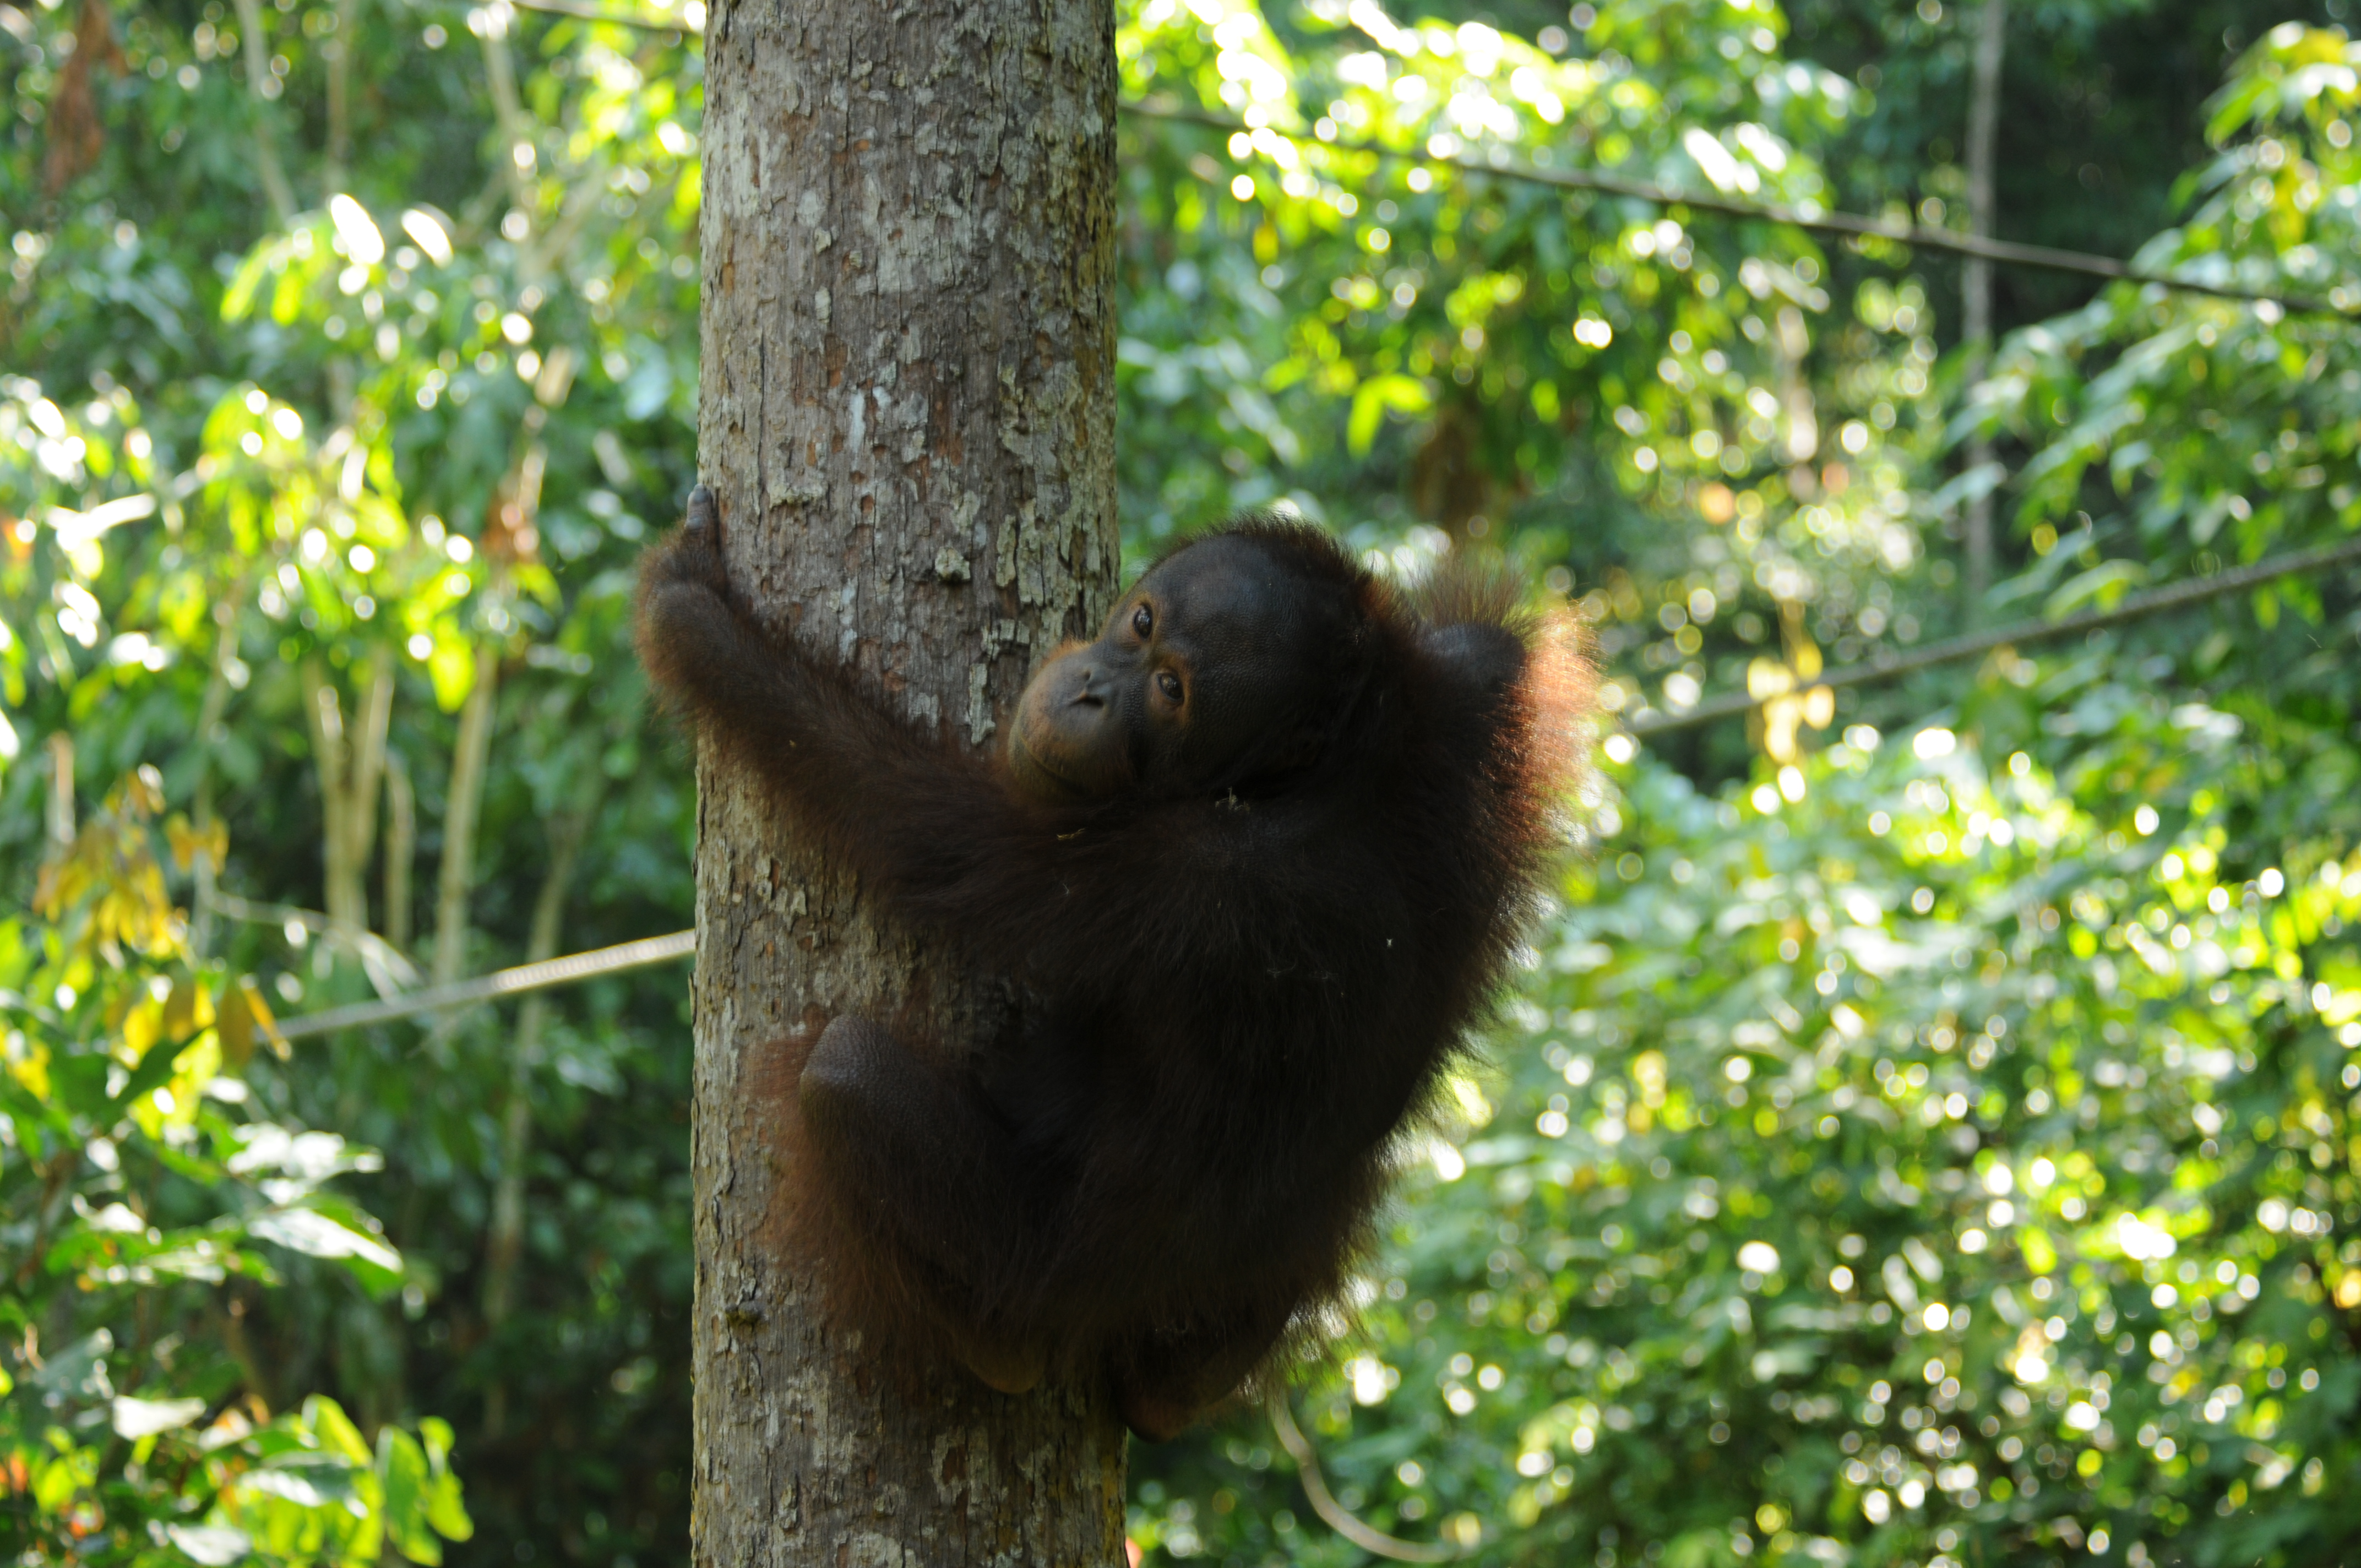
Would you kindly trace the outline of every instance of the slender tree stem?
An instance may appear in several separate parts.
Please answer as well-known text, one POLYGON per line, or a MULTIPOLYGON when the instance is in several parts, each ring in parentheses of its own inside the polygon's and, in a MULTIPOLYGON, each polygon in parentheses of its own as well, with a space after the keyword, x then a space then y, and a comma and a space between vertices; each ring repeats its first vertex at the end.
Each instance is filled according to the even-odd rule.
POLYGON ((323 815, 324 892, 323 905, 332 923, 347 933, 363 929, 366 921, 353 906, 352 895, 358 883, 349 859, 353 837, 348 822, 351 808, 348 749, 340 702, 335 686, 325 679, 320 660, 315 656, 304 659, 299 667, 306 718, 309 724, 323 815))
MULTIPOLYGON (((481 1308, 487 1326, 497 1329, 511 1313, 524 1225, 525 1166, 530 1151, 533 1102, 533 1081, 539 1066, 540 1040, 547 1017, 548 993, 537 991, 527 997, 521 1008, 518 1029, 509 1053, 510 1082, 503 1117, 500 1159, 486 1245, 486 1279, 481 1308)), ((579 855, 603 791, 603 778, 592 773, 584 801, 559 815, 551 828, 551 862, 537 898, 529 933, 526 963, 543 962, 556 956, 565 906, 579 855)), ((506 1424, 506 1381, 498 1379, 487 1391, 485 1426, 487 1438, 499 1436, 506 1424)))
POLYGON ((466 959, 467 903, 473 887, 475 828, 486 773, 499 676, 498 647, 489 642, 478 649, 474 684, 463 707, 445 816, 445 831, 438 887, 436 936, 432 973, 434 984, 449 984, 461 977, 466 959))
POLYGON ((269 107, 276 80, 269 69, 269 50, 264 35, 264 16, 260 0, 236 0, 248 85, 255 101, 255 145, 257 170, 277 224, 283 228, 290 223, 295 211, 292 192, 280 166, 269 127, 269 107))
POLYGON ((351 59, 358 21, 358 0, 337 0, 333 13, 337 25, 324 49, 328 67, 327 92, 327 134, 324 159, 324 184, 329 194, 342 191, 350 157, 351 59))
POLYGON ((383 872, 384 935, 390 947, 407 953, 412 935, 412 874, 416 848, 415 796, 406 763, 399 753, 389 753, 386 773, 387 806, 387 839, 383 872))
POLYGON ((197 844, 192 858, 192 892, 190 920, 190 949, 192 957, 201 959, 208 954, 219 870, 209 839, 214 814, 214 782, 212 762, 233 685, 232 671, 239 666, 237 624, 247 586, 247 578, 238 576, 214 606, 214 615, 219 630, 214 654, 195 729, 198 772, 191 817, 197 844))
POLYGON ((61 851, 71 844, 75 836, 75 750, 71 733, 60 729, 49 735, 47 744, 51 765, 51 773, 48 819, 48 834, 53 852, 61 851))
POLYGON ((533 200, 531 155, 534 153, 531 125, 522 110, 507 37, 515 14, 506 0, 494 0, 482 9, 478 29, 486 63, 488 79, 503 142, 501 166, 514 206, 530 215, 533 200))
MULTIPOLYGON (((1973 236, 1990 238, 1996 228, 1996 142, 2006 35, 2006 0, 1983 0, 1975 49, 1967 152, 1969 221, 1973 236)), ((1969 350, 1961 382, 1971 392, 1985 377, 1992 340, 1993 269, 1989 260, 1971 256, 1962 270, 1962 334, 1969 350)), ((1966 609, 1970 623, 1981 620, 1995 567, 1993 492, 1987 486, 1968 500, 1965 512, 1966 609)), ((1968 444, 1967 461, 1971 470, 1982 470, 1994 460, 1990 436, 1978 432, 1968 444)))
POLYGON ((346 844, 342 864, 351 883, 346 894, 359 926, 367 927, 366 872, 375 847, 379 792, 383 777, 391 707, 397 684, 392 647, 380 643, 371 651, 367 671, 367 682, 359 706, 360 724, 348 750, 347 806, 345 817, 346 844))

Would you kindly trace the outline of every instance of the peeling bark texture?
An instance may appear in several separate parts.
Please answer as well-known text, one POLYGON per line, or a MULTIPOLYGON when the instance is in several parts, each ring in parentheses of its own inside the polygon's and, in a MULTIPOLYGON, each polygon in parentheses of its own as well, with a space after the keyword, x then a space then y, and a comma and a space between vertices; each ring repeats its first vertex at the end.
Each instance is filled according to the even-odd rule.
MULTIPOLYGON (((1115 61, 1112 11, 1098 0, 945 0, 929 5, 720 0, 707 28, 700 461, 718 496, 731 579, 774 623, 843 659, 878 697, 957 746, 994 746, 1032 664, 1065 638, 1093 632, 1113 599, 1118 562, 1114 455, 1115 61)), ((854 1013, 945 1041, 1003 1026, 1016 1001, 932 945, 880 923, 860 887, 793 842, 777 814, 707 750, 699 762, 695 1124, 697 1279, 694 1551, 697 1563, 901 1568, 1121 1563, 1125 1437, 1104 1388, 1082 1383, 1005 1398, 951 1366, 911 1377, 876 1365, 854 1333, 828 1325, 813 1264, 784 1243, 788 1179, 776 1143, 805 1048, 829 1018, 854 1013)))

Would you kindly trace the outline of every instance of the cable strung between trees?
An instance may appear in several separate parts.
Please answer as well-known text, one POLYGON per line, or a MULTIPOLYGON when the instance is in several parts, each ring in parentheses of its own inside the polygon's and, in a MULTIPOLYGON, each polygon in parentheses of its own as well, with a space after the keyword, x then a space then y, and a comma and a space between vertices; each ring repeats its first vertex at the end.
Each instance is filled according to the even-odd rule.
POLYGON ((1797 684, 1790 691, 1759 696, 1742 693, 1721 696, 1678 713, 1652 713, 1633 718, 1624 726, 1631 734, 1644 738, 1744 714, 1782 696, 1792 696, 1814 687, 1848 687, 1894 680, 1933 666, 1968 660, 2004 646, 2060 639, 2186 607, 2282 577, 2361 561, 2361 539, 2291 554, 2205 577, 2129 596, 2112 609, 2084 612, 2052 621, 2028 620, 1932 644, 1914 652, 1848 666, 1797 684))
MULTIPOLYGON (((2290 576, 2361 562, 2361 539, 2290 554, 2206 577, 2129 596, 2113 609, 2085 612, 2052 621, 2029 620, 1929 645, 1915 652, 1835 670, 1795 688, 1854 686, 1893 680, 1932 667, 1967 660, 2005 646, 2056 640, 2170 611, 2290 576)), ((277 1027, 281 1037, 291 1040, 560 986, 689 957, 694 951, 695 931, 682 931, 500 970, 461 982, 282 1020, 277 1027)), ((1643 738, 1737 717, 1790 692, 1756 697, 1744 693, 1719 696, 1678 713, 1648 712, 1625 722, 1626 730, 1643 738)), ((324 916, 273 905, 266 913, 272 923, 292 917, 324 927, 324 916)))
MULTIPOLYGON (((2141 284, 2246 302, 2273 305, 2290 313, 2361 319, 2361 304, 2349 307, 2324 300, 2145 270, 2114 258, 1987 238, 1912 223, 1742 200, 1710 192, 1696 192, 1606 172, 1550 170, 1506 159, 1401 148, 1341 135, 1329 139, 1272 127, 1261 127, 1299 145, 1366 153, 1384 159, 1575 192, 1612 195, 1856 239, 1875 239, 2011 266, 2141 284)), ((1122 114, 1253 136, 1258 128, 1211 112, 1156 100, 1126 100, 1118 106, 1122 114)))
MULTIPOLYGON (((1295 142, 1565 191, 1611 195, 1857 239, 1875 239, 2018 267, 2144 285, 2351 320, 2361 309, 2306 297, 2146 271, 2114 258, 1985 238, 1908 223, 1751 202, 1597 171, 1545 170, 1507 160, 1438 153, 1343 137, 1328 139, 1265 127, 1170 102, 1134 99, 1117 104, 1123 115, 1251 136, 1258 127, 1295 142)), ((1969 660, 2007 645, 2062 639, 2184 607, 2290 575, 2361 561, 2361 540, 2282 556, 2208 577, 2131 596, 2114 608, 2048 621, 2028 620, 1828 673, 1798 687, 1843 688, 1894 680, 1927 668, 1969 660)), ((454 984, 284 1020, 278 1032, 292 1040, 558 986, 688 957, 695 933, 686 931, 510 969, 454 984)), ((691 35, 702 34, 703 6, 693 3, 677 16, 610 11, 589 0, 505 0, 519 7, 594 23, 691 35)), ((1748 714, 1773 697, 1730 693, 1677 713, 1646 712, 1625 722, 1628 731, 1642 739, 1748 714)))
POLYGON ((1298 1479, 1316 1514, 1335 1531, 1362 1551, 1394 1561, 1417 1563, 1440 1563, 1455 1561, 1468 1554, 1464 1548, 1440 1543, 1429 1544, 1404 1541, 1375 1529, 1342 1506, 1327 1486, 1315 1448, 1294 1420, 1284 1387, 1272 1391, 1268 1401, 1269 1418, 1283 1448, 1298 1465, 1298 1479))
POLYGON ((695 931, 686 930, 503 970, 477 978, 375 1002, 351 1004, 280 1021, 277 1030, 281 1038, 291 1040, 578 982, 601 976, 692 957, 695 949, 695 931))
MULTIPOLYGON (((2138 284, 2345 320, 2361 319, 2361 302, 2347 305, 2326 299, 2151 271, 2112 257, 1983 237, 1908 222, 1739 199, 1602 171, 1550 170, 1511 160, 1497 147, 1488 158, 1402 148, 1341 135, 1329 138, 1272 126, 1257 127, 1229 116, 1165 100, 1136 99, 1118 103, 1120 115, 1251 136, 1260 129, 1300 145, 1368 154, 1378 158, 1572 192, 1610 195, 1852 239, 1878 240, 2014 267, 2138 284)), ((513 5, 572 18, 653 31, 701 35, 703 6, 694 3, 679 16, 609 11, 589 0, 507 0, 513 5)))

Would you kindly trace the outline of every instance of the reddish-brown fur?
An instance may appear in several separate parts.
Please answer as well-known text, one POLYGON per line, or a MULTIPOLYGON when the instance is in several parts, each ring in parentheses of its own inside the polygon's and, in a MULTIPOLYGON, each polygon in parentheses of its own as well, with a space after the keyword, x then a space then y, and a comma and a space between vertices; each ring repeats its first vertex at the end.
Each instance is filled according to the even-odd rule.
POLYGON ((980 1367, 1007 1351, 1108 1368, 1141 1431, 1168 1431, 1231 1390, 1343 1286, 1382 1189, 1393 1146, 1495 992, 1559 840, 1554 819, 1592 683, 1567 621, 1521 614, 1510 579, 1451 565, 1399 592, 1311 527, 1251 518, 1230 525, 1289 575, 1301 609, 1346 627, 1310 722, 1323 738, 1311 766, 1157 796, 1051 806, 1019 793, 1002 762, 892 718, 829 660, 763 633, 723 582, 711 532, 675 534, 643 565, 639 640, 651 677, 736 763, 756 771, 895 917, 941 934, 1016 990, 1018 1024, 994 1040, 953 1042, 903 1058, 881 1029, 861 1033, 831 1080, 803 1079, 808 1125, 782 1130, 805 1197, 797 1232, 826 1249, 835 1311, 902 1343, 948 1343, 980 1367))

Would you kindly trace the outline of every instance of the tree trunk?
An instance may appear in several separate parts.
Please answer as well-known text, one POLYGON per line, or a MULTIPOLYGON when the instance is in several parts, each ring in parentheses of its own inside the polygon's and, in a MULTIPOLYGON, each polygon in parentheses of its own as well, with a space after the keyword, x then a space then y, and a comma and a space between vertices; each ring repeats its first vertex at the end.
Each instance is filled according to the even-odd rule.
MULTIPOLYGON (((1967 152, 1969 225, 1971 235, 1990 238, 1995 228, 1996 136, 2005 44, 2006 0, 1983 0, 1974 56, 1967 152)), ((1971 392, 1985 376, 1992 337, 1993 270, 1990 262, 1971 257, 1963 266, 1962 334, 1969 347, 1962 384, 1971 392)), ((1965 521, 1967 610, 1970 622, 1980 620, 1993 573, 1993 495, 1988 488, 1968 501, 1965 521)), ((1993 461, 1991 438, 1980 433, 1971 438, 1967 457, 1971 471, 1993 461)))
MULTIPOLYGON (((719 497, 730 577, 770 620, 853 666, 872 695, 955 746, 993 746, 1035 656, 1095 625, 1112 600, 1118 563, 1113 447, 1115 64, 1112 12, 1095 0, 954 0, 919 7, 859 0, 816 7, 721 0, 707 29, 700 462, 719 497)), ((1009 992, 961 970, 942 948, 881 923, 862 888, 789 839, 779 816, 708 750, 699 761, 694 1176, 697 1203, 694 1552, 713 1564, 1111 1564, 1122 1559, 1124 1436, 1104 1389, 1086 1382, 1005 1398, 955 1367, 891 1369, 824 1315, 814 1262, 788 1248, 777 1128, 797 1113, 795 1077, 809 1042, 831 1017, 858 1013, 952 1043, 1006 1020, 1009 992)))

